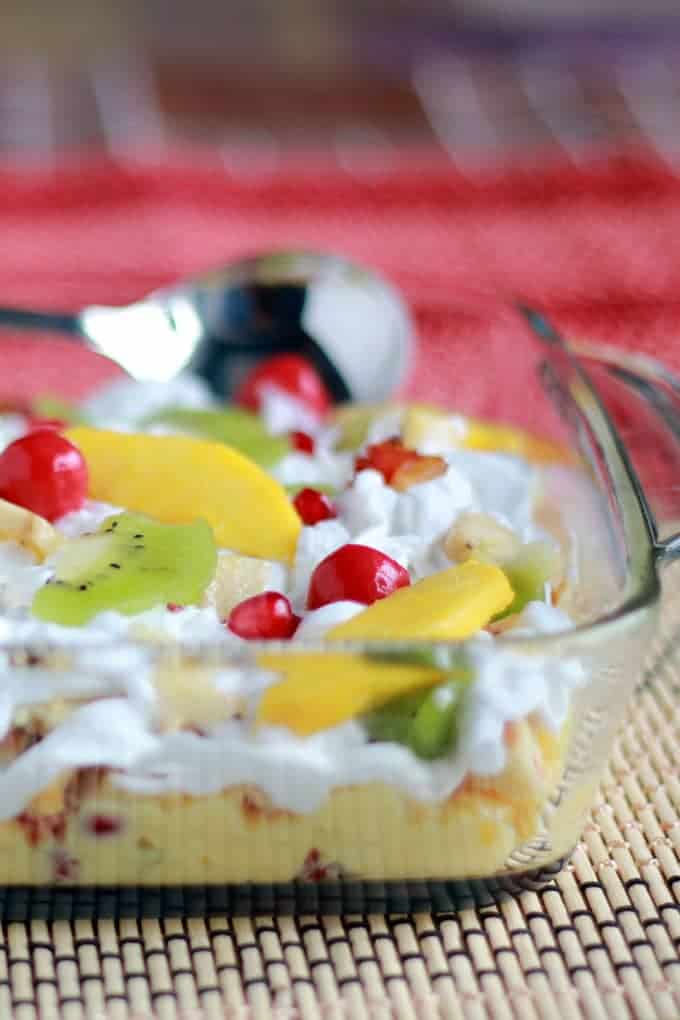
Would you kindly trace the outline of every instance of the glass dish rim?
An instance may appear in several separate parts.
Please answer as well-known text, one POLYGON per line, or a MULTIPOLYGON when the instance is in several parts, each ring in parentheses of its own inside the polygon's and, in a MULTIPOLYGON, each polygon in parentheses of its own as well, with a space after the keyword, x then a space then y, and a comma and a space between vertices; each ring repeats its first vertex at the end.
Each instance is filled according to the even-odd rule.
MULTIPOLYGON (((635 551, 635 562, 626 564, 626 590, 620 603, 613 609, 590 621, 556 632, 533 635, 505 633, 495 636, 495 646, 501 650, 519 649, 540 654, 566 642, 570 644, 595 639, 604 641, 638 614, 654 608, 661 596, 660 565, 680 555, 680 538, 676 536, 664 542, 659 541, 653 514, 623 440, 604 407, 579 359, 590 358, 633 373, 653 386, 662 383, 671 387, 680 395, 680 380, 661 363, 642 354, 625 352, 606 344, 570 342, 558 349, 556 357, 564 363, 559 370, 563 374, 566 366, 585 387, 591 407, 589 411, 579 408, 595 435, 612 479, 617 503, 624 516, 624 529, 627 545, 635 551)), ((253 641, 241 646, 231 646, 216 642, 120 640, 112 637, 97 641, 66 643, 0 639, 0 653, 11 656, 27 652, 39 658, 48 658, 58 652, 61 657, 73 657, 75 665, 79 655, 119 653, 124 650, 143 653, 146 661, 154 663, 185 657, 195 660, 197 666, 226 667, 255 664, 262 654, 288 655, 310 653, 367 655, 407 653, 411 651, 459 650, 475 640, 474 636, 463 641, 404 640, 366 641, 301 641, 294 643, 279 641, 253 641)), ((18 668, 11 663, 0 670, 18 668)))

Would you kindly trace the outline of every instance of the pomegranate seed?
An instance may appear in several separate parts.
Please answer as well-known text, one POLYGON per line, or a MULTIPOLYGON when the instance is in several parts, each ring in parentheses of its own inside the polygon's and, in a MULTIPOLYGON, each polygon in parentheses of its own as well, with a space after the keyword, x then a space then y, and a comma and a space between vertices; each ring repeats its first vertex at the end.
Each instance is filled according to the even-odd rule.
POLYGON ((87 832, 96 837, 104 837, 116 835, 123 829, 123 822, 121 818, 112 815, 102 814, 94 814, 85 820, 84 826, 87 832))
POLYGON ((166 609, 170 612, 174 613, 182 611, 185 607, 183 605, 172 602, 166 603, 166 609))
POLYGON ((350 600, 368 605, 391 594, 396 590, 410 584, 409 572, 392 558, 373 548, 357 544, 347 544, 332 553, 319 563, 312 574, 307 599, 307 608, 311 610, 335 601, 350 600))
POLYGON ((27 420, 26 427, 28 432, 33 432, 46 429, 53 431, 60 432, 67 428, 67 423, 60 419, 54 418, 45 418, 38 416, 30 416, 27 420))
POLYGON ((80 451, 64 437, 52 430, 43 429, 26 435, 9 444, 0 456, 0 497, 34 512, 50 521, 54 521, 68 513, 80 509, 86 500, 88 481, 87 465, 80 451))
POLYGON ((272 592, 265 592, 243 601, 233 608, 227 620, 227 627, 239 637, 249 640, 286 639, 292 637, 301 620, 293 612, 289 601, 282 593, 272 592))
POLYGON ((237 404, 259 412, 262 396, 262 389, 268 387, 276 387, 302 403, 319 417, 323 417, 328 411, 331 405, 331 397, 323 381, 313 365, 302 356, 295 354, 283 354, 263 360, 246 378, 237 391, 235 399, 237 404))
POLYGON ((304 488, 294 497, 293 504, 300 517, 305 525, 313 525, 325 520, 337 517, 337 509, 331 500, 323 493, 312 488, 304 488))
POLYGON ((307 433, 302 431, 294 431, 290 433, 290 440, 293 447, 297 451, 309 454, 313 454, 315 449, 315 443, 313 437, 307 433))

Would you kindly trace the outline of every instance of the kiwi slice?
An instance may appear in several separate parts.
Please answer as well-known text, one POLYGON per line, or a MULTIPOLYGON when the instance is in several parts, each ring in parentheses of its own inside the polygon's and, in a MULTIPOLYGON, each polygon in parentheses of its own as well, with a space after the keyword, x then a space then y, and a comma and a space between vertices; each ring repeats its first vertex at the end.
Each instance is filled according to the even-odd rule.
POLYGON ((265 469, 273 466, 291 451, 288 438, 269 434, 259 416, 242 409, 229 406, 213 411, 169 406, 151 415, 144 421, 144 425, 161 425, 204 438, 212 439, 234 448, 265 469))
POLYGON ((559 550, 550 543, 538 540, 524 545, 513 559, 501 564, 515 595, 514 600, 498 618, 521 612, 525 605, 532 601, 543 601, 546 582, 553 580, 560 573, 561 559, 559 550))
POLYGON ((31 403, 31 410, 33 414, 44 418, 54 418, 73 425, 86 423, 86 417, 76 405, 61 398, 49 395, 44 395, 34 399, 31 403))
POLYGON ((137 513, 123 513, 107 518, 96 532, 65 543, 54 556, 55 574, 35 595, 31 611, 36 617, 68 626, 83 625, 100 611, 113 610, 129 615, 169 602, 186 604, 199 603, 216 570, 217 552, 211 528, 203 519, 181 525, 167 525, 137 513))

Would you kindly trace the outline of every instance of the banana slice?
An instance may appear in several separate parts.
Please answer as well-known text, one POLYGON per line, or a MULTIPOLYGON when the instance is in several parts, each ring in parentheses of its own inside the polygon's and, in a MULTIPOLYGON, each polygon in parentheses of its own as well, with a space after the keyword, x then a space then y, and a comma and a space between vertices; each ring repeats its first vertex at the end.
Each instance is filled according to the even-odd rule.
POLYGON ((63 540, 63 536, 45 519, 24 508, 0 499, 0 541, 13 541, 32 552, 38 560, 42 561, 58 547, 63 540))

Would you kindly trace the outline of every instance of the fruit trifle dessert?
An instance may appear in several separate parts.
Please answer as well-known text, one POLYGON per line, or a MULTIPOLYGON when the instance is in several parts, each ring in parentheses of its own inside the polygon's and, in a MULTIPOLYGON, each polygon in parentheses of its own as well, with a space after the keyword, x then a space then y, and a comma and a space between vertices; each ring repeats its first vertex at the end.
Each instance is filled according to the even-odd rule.
POLYGON ((3 883, 227 883, 330 879, 345 876, 379 880, 490 875, 523 865, 537 848, 553 859, 568 851, 571 834, 551 831, 551 809, 562 794, 572 692, 584 681, 580 664, 517 651, 508 635, 552 634, 573 626, 567 605, 574 567, 566 526, 540 510, 544 470, 565 458, 561 448, 523 433, 418 404, 334 407, 317 373, 296 354, 265 360, 244 382, 231 405, 221 404, 192 376, 164 385, 117 380, 75 407, 46 398, 0 415, 0 642, 1 693, 0 847, 3 883))

